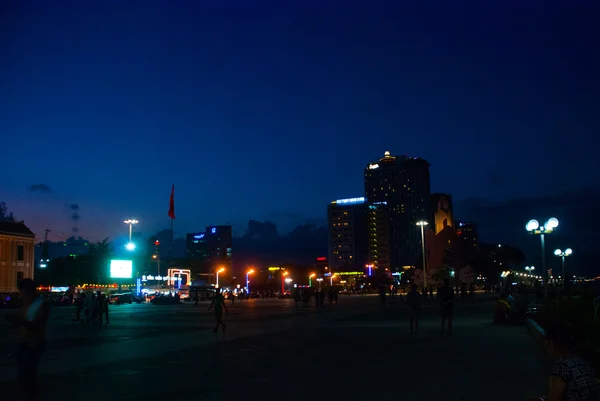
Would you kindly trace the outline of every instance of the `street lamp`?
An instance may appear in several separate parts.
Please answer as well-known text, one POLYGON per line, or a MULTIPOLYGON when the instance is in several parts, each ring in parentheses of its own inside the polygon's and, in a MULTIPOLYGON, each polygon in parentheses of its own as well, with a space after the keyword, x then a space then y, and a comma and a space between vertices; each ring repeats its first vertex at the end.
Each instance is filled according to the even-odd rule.
POLYGON ((255 272, 254 271, 253 268, 246 273, 246 293, 249 294, 249 275, 255 272))
POLYGON ((319 283, 318 288, 321 289, 321 283, 323 280, 323 278, 317 278, 318 283, 318 285, 319 283))
POLYGON ((219 273, 221 273, 225 271, 225 268, 221 267, 218 271, 217 269, 216 276, 216 286, 214 287, 219 288, 219 273))
POLYGON ((525 269, 530 275, 535 268, 534 266, 526 266, 525 269))
POLYGON ((309 275, 309 287, 312 287, 312 278, 316 276, 316 275, 317 274, 313 273, 309 275))
POLYGON ((124 223, 129 225, 129 241, 126 245, 126 250, 131 251, 135 250, 135 245, 132 241, 132 228, 134 224, 138 224, 139 221, 138 221, 134 219, 127 219, 129 220, 124 220, 124 223))
POLYGON ((425 290, 426 286, 427 275, 426 264, 425 241, 424 234, 424 227, 429 224, 427 223, 429 222, 421 220, 416 223, 419 227, 420 226, 422 242, 422 247, 423 269, 423 287, 425 290))
POLYGON ((281 277, 281 293, 282 295, 285 291, 284 286, 284 278, 290 273, 283 271, 282 270, 281 277))
POLYGON ((564 283, 566 286, 567 280, 567 276, 565 268, 565 257, 570 256, 573 252, 571 248, 568 248, 564 251, 560 250, 562 249, 557 249, 554 251, 554 255, 562 258, 562 275, 564 279, 564 283))
POLYGON ((540 235, 541 242, 542 258, 542 276, 544 281, 544 285, 547 292, 548 274, 546 265, 545 254, 545 235, 550 234, 558 227, 559 223, 558 219, 553 217, 548 220, 542 227, 536 219, 531 219, 526 225, 526 230, 534 235, 540 235))
POLYGON ((372 268, 375 266, 372 264, 367 264, 366 266, 368 270, 368 276, 371 276, 372 274, 372 268))
POLYGON ((331 274, 330 277, 330 286, 333 286, 333 280, 334 276, 336 276, 335 274, 331 274))

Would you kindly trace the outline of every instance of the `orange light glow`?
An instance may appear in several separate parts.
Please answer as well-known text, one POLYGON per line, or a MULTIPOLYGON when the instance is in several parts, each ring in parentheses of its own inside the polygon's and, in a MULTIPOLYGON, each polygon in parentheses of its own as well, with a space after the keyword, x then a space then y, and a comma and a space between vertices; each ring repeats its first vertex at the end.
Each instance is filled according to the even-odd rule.
POLYGON ((247 274, 251 274, 254 273, 254 270, 252 269, 248 271, 247 274))
POLYGON ((217 271, 217 273, 221 273, 225 271, 225 269, 226 268, 222 267, 217 271))

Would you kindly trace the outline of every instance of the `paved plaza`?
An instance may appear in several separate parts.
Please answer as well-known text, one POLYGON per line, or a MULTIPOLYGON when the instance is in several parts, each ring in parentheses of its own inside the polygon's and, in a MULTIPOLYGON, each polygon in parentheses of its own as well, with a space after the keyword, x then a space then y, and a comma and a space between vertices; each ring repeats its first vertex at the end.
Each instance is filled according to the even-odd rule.
MULTIPOLYGON (((74 308, 54 308, 48 330, 48 349, 40 366, 41 400, 183 400, 236 398, 298 400, 323 399, 365 400, 369 397, 431 401, 498 401, 521 400, 544 393, 549 360, 523 327, 496 326, 491 324, 493 304, 489 298, 470 302, 457 302, 454 336, 441 338, 437 306, 433 300, 425 306, 419 334, 411 337, 408 332, 407 311, 396 299, 382 309, 377 296, 340 297, 339 305, 295 310, 292 300, 254 300, 228 303, 227 332, 212 333, 214 322, 212 313, 206 311, 208 302, 195 307, 189 304, 161 306, 147 304, 112 306, 110 326, 96 327, 71 322, 74 308)), ((15 333, 3 318, 0 327, 0 393, 4 401, 16 399, 14 357, 8 357, 14 350, 15 333)))

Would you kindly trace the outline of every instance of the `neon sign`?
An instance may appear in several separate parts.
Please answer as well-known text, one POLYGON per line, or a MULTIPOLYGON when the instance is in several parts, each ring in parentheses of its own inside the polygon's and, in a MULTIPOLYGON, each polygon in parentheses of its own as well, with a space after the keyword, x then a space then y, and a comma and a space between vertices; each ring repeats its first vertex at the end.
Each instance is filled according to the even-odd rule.
POLYGON ((325 257, 317 257, 317 261, 325 261, 328 259, 325 257))
POLYGON ((214 227, 211 229, 211 233, 214 234, 216 233, 216 227, 214 227))
POLYGON ((340 199, 333 202, 336 204, 350 204, 363 203, 365 202, 365 198, 363 197, 356 197, 358 198, 354 198, 340 199))
POLYGON ((201 233, 201 234, 194 235, 194 238, 197 239, 201 239, 205 237, 205 233, 201 233))
POLYGON ((379 165, 377 164, 369 164, 368 168, 371 169, 375 169, 379 168, 379 165))

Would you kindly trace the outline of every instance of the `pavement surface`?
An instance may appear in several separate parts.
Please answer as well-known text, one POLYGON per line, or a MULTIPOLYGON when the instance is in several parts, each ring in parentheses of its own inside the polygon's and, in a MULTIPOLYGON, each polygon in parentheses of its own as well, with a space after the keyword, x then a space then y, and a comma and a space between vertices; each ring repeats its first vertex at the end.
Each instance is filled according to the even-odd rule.
MULTIPOLYGON (((339 298, 339 306, 312 307, 296 310, 292 300, 263 300, 237 301, 226 317, 227 331, 215 334, 213 314, 207 311, 208 303, 159 306, 147 304, 112 306, 110 325, 100 327, 71 322, 74 308, 66 307, 54 308, 48 330, 48 348, 39 367, 40 400, 130 401, 164 399, 179 401, 239 397, 257 399, 265 397, 289 400, 325 399, 364 400, 370 397, 431 401, 500 401, 521 400, 544 393, 549 362, 541 349, 529 335, 524 327, 491 325, 493 302, 489 299, 457 302, 453 336, 440 336, 439 309, 433 300, 424 306, 419 333, 412 336, 408 333, 407 310, 398 300, 390 300, 383 309, 377 297, 351 296, 339 298)), ((16 344, 15 332, 1 319, 0 327, 0 400, 18 400, 13 352, 16 344)))

